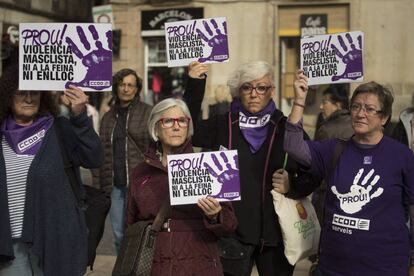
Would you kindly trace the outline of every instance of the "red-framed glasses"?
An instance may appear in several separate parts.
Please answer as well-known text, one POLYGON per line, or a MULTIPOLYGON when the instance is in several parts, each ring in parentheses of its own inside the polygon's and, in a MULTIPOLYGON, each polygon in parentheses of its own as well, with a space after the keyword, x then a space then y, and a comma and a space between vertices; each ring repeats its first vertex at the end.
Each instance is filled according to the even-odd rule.
POLYGON ((189 117, 185 117, 183 116, 181 117, 174 118, 170 117, 166 117, 159 119, 158 123, 159 122, 161 122, 161 126, 164 128, 170 128, 174 126, 175 124, 176 121, 178 125, 178 126, 183 128, 188 127, 191 119, 189 117))

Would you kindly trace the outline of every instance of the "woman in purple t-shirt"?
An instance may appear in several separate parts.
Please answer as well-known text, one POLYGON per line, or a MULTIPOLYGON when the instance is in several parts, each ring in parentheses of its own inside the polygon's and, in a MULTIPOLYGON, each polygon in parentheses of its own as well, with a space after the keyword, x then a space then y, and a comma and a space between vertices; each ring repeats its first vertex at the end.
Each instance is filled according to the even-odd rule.
POLYGON ((311 169, 312 173, 325 178, 328 186, 325 202, 324 220, 320 248, 320 262, 314 275, 322 276, 357 275, 379 275, 383 276, 406 275, 414 276, 414 253, 410 254, 410 243, 414 245, 413 234, 409 235, 409 230, 406 223, 408 208, 411 219, 411 229, 414 230, 414 155, 407 147, 383 135, 384 126, 389 122, 392 112, 393 97, 389 90, 377 83, 371 82, 358 86, 352 95, 350 109, 355 135, 345 143, 338 161, 334 164, 333 157, 338 145, 338 139, 319 141, 304 141, 302 137, 302 119, 308 88, 307 78, 300 69, 296 74, 294 85, 295 97, 291 113, 287 121, 284 146, 286 151, 294 158, 311 169))

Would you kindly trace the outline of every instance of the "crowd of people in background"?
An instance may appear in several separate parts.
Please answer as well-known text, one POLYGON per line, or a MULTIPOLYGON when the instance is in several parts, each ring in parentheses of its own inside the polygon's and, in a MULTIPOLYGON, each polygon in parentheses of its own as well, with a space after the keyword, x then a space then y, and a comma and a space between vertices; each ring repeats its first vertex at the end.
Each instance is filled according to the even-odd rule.
POLYGON ((255 264, 260 275, 288 276, 293 274, 294 267, 285 257, 282 233, 272 200, 272 190, 294 199, 311 195, 322 227, 321 241, 314 276, 358 275, 414 275, 414 206, 414 107, 402 111, 398 124, 385 136, 392 113, 393 95, 389 89, 376 82, 363 83, 354 90, 350 99, 345 85, 331 85, 322 93, 321 119, 312 142, 303 130, 302 123, 308 89, 307 78, 300 69, 296 74, 293 85, 295 93, 290 114, 283 114, 274 101, 276 91, 273 67, 263 60, 240 64, 225 84, 217 86, 207 120, 200 116, 209 66, 195 62, 189 65, 184 95, 165 99, 154 98, 155 106, 150 106, 142 100, 143 81, 136 71, 126 68, 114 73, 111 98, 106 108, 90 105, 102 101, 87 96, 80 88, 73 86, 58 94, 18 90, 18 66, 7 66, 0 79, 0 121, 1 125, 0 178, 0 276, 27 276, 83 275, 86 267, 86 225, 80 217, 81 210, 71 192, 63 161, 62 146, 66 150, 73 166, 92 169, 93 184, 111 196, 110 216, 117 254, 119 254, 125 228, 140 220, 154 219, 168 197, 167 154, 193 153, 193 145, 207 150, 234 149, 238 151, 242 201, 221 203, 210 197, 200 199, 197 205, 174 206, 168 208, 168 225, 159 233, 156 243, 151 275, 164 275, 165 270, 175 275, 226 275, 249 276, 255 264), (35 134, 42 138, 34 146, 21 149, 19 143, 35 134), (343 222, 347 221, 359 221, 349 229, 343 222))

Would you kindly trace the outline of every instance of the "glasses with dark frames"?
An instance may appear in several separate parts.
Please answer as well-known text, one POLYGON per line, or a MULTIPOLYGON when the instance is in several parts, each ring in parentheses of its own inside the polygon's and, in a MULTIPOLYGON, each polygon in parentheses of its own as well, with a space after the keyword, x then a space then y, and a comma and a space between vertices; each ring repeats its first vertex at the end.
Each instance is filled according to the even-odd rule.
POLYGON ((252 93, 253 90, 255 90, 257 94, 262 95, 263 95, 273 88, 274 87, 265 83, 260 83, 255 86, 249 83, 245 83, 240 86, 240 92, 244 94, 248 94, 252 93))

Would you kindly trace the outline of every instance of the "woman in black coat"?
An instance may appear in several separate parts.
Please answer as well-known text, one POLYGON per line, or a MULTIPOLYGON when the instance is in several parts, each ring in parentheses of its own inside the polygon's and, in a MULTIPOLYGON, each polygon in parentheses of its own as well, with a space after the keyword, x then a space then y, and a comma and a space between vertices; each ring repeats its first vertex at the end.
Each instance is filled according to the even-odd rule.
MULTIPOLYGON (((62 154, 63 149, 67 152, 69 161, 76 167, 96 168, 102 163, 103 155, 100 140, 93 129, 92 124, 86 113, 87 96, 79 88, 72 86, 65 91, 61 100, 71 108, 71 119, 58 118, 58 108, 56 98, 50 92, 18 91, 18 66, 12 66, 4 71, 0 81, 0 121, 1 125, 0 136, 1 147, 0 154, 0 276, 79 276, 85 273, 87 258, 87 231, 83 213, 72 191, 69 180, 66 174, 62 154), (57 135, 57 127, 61 131, 61 135, 57 135)), ((81 183, 77 173, 77 183, 81 183)))
POLYGON ((270 192, 273 188, 278 192, 281 182, 290 181, 291 192, 288 196, 299 197, 310 193, 319 182, 309 174, 303 172, 292 159, 287 160, 286 170, 282 170, 285 158, 283 144, 286 118, 281 111, 277 109, 273 99, 275 91, 272 68, 267 62, 258 61, 244 64, 238 67, 228 81, 233 99, 230 112, 224 115, 213 116, 206 120, 197 121, 205 91, 205 74, 208 70, 207 66, 196 63, 191 64, 189 70, 190 77, 184 97, 190 109, 194 124, 193 145, 217 150, 221 147, 238 150, 241 193, 241 201, 232 202, 239 223, 233 239, 224 241, 221 248, 230 247, 223 250, 224 255, 234 253, 233 259, 222 258, 223 267, 226 275, 246 276, 251 274, 252 267, 255 262, 260 275, 293 275, 293 266, 289 264, 284 254, 284 247, 279 223, 274 209, 272 196, 270 192), (301 193, 294 195, 293 191, 300 186, 301 193))

